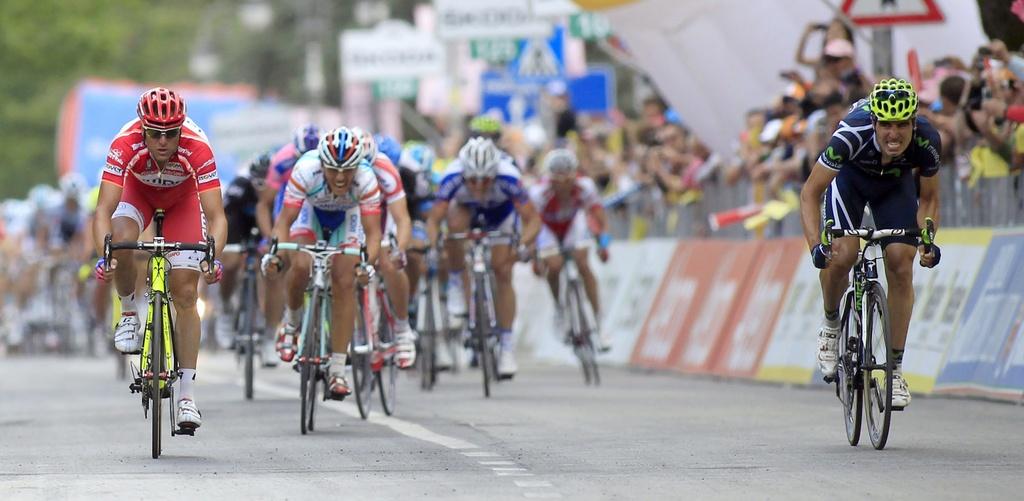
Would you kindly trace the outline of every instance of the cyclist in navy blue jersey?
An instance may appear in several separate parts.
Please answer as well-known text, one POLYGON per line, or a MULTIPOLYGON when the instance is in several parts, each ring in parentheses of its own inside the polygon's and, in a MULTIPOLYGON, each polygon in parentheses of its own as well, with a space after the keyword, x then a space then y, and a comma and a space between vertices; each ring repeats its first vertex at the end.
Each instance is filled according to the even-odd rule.
MULTIPOLYGON (((814 264, 819 270, 824 302, 825 322, 819 334, 818 365, 825 377, 834 375, 837 361, 837 338, 840 328, 839 312, 840 300, 848 285, 849 274, 857 258, 860 242, 855 236, 836 239, 830 249, 820 244, 820 230, 823 220, 832 222, 834 229, 857 229, 861 226, 866 206, 870 206, 875 228, 924 228, 924 218, 930 217, 937 222, 939 197, 938 173, 941 144, 937 131, 925 118, 917 116, 918 99, 913 87, 905 80, 887 79, 877 83, 869 97, 858 102, 841 122, 819 158, 801 192, 801 219, 814 264)), ((938 264, 941 255, 938 246, 926 253, 915 237, 895 237, 882 240, 889 295, 888 304, 896 369, 893 378, 893 407, 907 407, 911 397, 902 373, 902 358, 914 302, 913 261, 919 252, 921 266, 932 267, 938 264)))

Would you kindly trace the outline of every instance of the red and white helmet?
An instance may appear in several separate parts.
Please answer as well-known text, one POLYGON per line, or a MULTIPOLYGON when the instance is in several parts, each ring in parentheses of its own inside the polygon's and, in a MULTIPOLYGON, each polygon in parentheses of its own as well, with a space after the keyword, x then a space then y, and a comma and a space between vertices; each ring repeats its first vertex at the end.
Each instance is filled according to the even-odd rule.
POLYGON ((163 87, 157 87, 144 92, 140 98, 137 109, 137 113, 144 127, 153 129, 164 130, 177 128, 181 127, 185 120, 186 108, 184 100, 178 93, 163 87))

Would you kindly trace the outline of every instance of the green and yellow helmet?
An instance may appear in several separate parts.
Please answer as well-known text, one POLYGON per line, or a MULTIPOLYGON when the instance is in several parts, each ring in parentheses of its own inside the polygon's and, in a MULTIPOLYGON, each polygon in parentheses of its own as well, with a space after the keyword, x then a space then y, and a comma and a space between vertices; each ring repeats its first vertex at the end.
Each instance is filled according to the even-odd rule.
POLYGON ((469 122, 468 126, 471 137, 486 137, 495 140, 501 136, 502 128, 501 122, 492 116, 484 114, 475 117, 469 122))
POLYGON ((885 122, 906 120, 914 117, 918 107, 918 99, 913 87, 907 80, 891 78, 882 80, 875 85, 870 95, 870 110, 876 120, 885 122))

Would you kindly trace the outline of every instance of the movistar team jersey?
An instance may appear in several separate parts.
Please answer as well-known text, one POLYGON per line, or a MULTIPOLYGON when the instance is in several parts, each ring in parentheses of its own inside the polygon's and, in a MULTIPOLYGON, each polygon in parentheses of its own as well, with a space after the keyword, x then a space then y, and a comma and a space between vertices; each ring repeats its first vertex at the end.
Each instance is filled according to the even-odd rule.
POLYGON ((904 153, 885 166, 881 165, 882 153, 876 138, 869 108, 864 100, 856 104, 850 113, 842 120, 819 158, 820 163, 835 171, 852 166, 872 175, 882 177, 899 177, 905 172, 919 167, 921 176, 930 177, 938 172, 941 149, 940 135, 925 117, 917 116, 916 127, 910 145, 904 153))

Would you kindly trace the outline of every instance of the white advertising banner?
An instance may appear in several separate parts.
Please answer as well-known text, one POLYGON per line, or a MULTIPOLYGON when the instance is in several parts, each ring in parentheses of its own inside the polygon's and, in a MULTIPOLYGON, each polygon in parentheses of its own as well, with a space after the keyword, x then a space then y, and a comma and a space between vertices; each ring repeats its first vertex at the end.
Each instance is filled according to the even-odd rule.
POLYGON ((445 66, 445 50, 440 41, 430 34, 416 30, 410 25, 402 21, 390 20, 379 23, 373 30, 346 30, 341 33, 340 40, 341 73, 345 82, 368 81, 391 79, 414 78, 443 74, 445 66))

